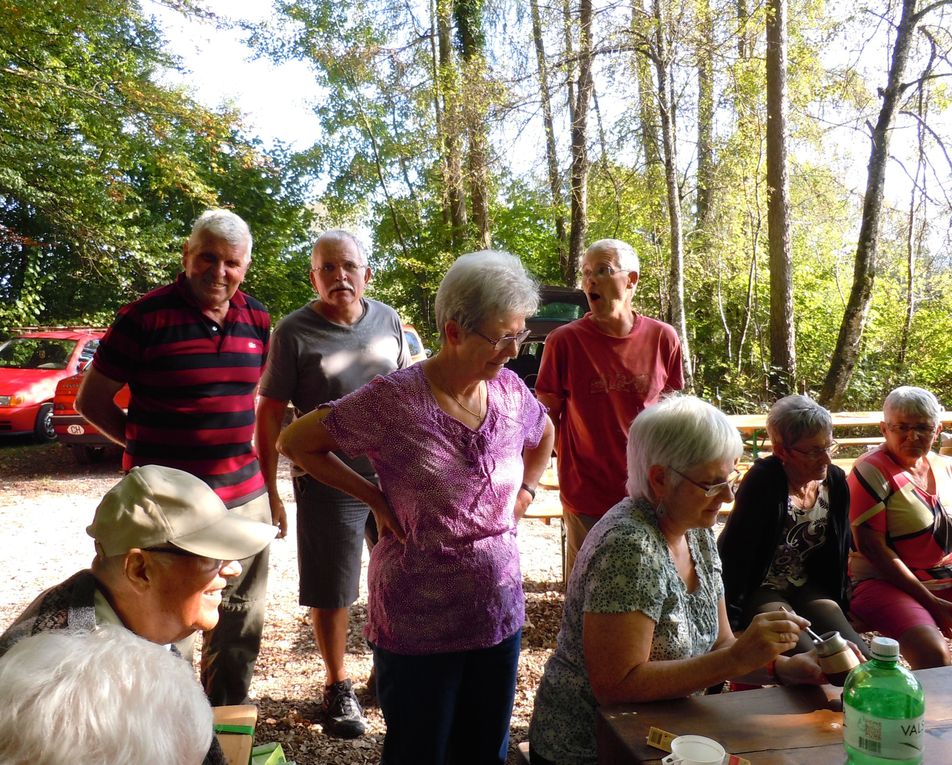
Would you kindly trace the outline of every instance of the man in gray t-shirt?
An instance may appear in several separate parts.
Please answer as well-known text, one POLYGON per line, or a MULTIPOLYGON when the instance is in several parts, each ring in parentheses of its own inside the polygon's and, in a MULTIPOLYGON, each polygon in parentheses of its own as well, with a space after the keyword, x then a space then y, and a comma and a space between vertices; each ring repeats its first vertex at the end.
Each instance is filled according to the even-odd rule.
MULTIPOLYGON (((320 298, 289 314, 276 327, 272 335, 267 366, 260 383, 255 440, 261 468, 267 483, 273 521, 280 526, 280 538, 287 533, 287 515, 277 489, 276 474, 278 455, 275 445, 289 401, 299 416, 355 390, 375 377, 408 366, 410 361, 400 318, 390 306, 361 297, 372 275, 361 244, 353 235, 340 229, 323 233, 313 247, 310 280, 320 298)), ((324 731, 333 736, 352 737, 361 735, 367 726, 344 665, 350 605, 357 599, 363 541, 366 533, 369 546, 376 538, 376 528, 368 507, 346 494, 318 482, 295 466, 292 471, 296 504, 300 603, 309 607, 314 635, 325 664, 324 731)), ((341 454, 337 456, 366 478, 374 479, 374 470, 365 456, 352 460, 341 454)))

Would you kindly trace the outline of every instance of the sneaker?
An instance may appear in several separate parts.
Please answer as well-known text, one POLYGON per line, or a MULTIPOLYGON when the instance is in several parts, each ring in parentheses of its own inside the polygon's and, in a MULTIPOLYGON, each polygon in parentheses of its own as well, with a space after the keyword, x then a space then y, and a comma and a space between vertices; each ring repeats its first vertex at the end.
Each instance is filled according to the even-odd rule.
POLYGON ((335 682, 330 686, 325 688, 322 706, 324 732, 328 735, 341 738, 353 738, 363 735, 366 729, 366 720, 363 715, 363 711, 353 691, 351 679, 335 682))

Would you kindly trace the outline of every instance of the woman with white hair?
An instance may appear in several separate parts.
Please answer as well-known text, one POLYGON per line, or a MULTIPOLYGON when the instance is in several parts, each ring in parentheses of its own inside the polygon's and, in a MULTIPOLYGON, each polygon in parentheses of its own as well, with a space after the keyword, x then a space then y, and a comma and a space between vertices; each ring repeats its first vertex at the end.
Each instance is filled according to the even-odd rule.
POLYGON ((880 428, 886 442, 857 460, 848 479, 850 490, 850 519, 857 551, 850 554, 849 571, 854 586, 851 609, 867 626, 899 641, 903 657, 916 669, 951 664, 947 638, 952 638, 952 462, 930 450, 941 427, 942 408, 934 395, 919 387, 903 386, 892 391, 885 400, 880 428))
POLYGON ((720 563, 712 530, 721 504, 732 497, 737 476, 735 464, 743 449, 738 432, 720 411, 692 396, 671 396, 643 411, 631 425, 627 447, 628 497, 611 509, 586 537, 569 582, 557 648, 547 663, 537 695, 530 729, 531 763, 569 765, 596 763, 595 709, 600 705, 641 702, 688 696, 728 679, 744 676, 750 682, 817 683, 825 680, 813 654, 781 655, 795 646, 807 619, 781 611, 758 615, 738 638, 730 630, 723 594, 720 563))
MULTIPOLYGON (((849 494, 845 472, 831 461, 838 447, 832 436, 832 415, 808 396, 792 395, 779 399, 769 410, 767 426, 773 454, 755 461, 739 486, 732 512, 718 540, 728 614, 733 629, 744 629, 755 614, 787 608, 809 619, 815 632, 836 631, 862 649, 867 646, 848 621, 848 591, 847 562, 851 539, 849 523, 849 494)), ((801 634, 797 652, 811 651, 813 643, 806 632, 801 634)))
POLYGON ((436 316, 442 339, 442 350, 429 360, 375 379, 355 392, 315 410, 289 426, 278 440, 278 449, 314 477, 365 502, 375 514, 380 540, 372 551, 368 574, 368 623, 365 633, 374 651, 378 699, 387 724, 382 763, 506 762, 524 609, 515 522, 525 512, 551 453, 555 430, 542 408, 519 378, 504 366, 528 335, 524 319, 538 307, 538 290, 517 258, 507 253, 484 251, 461 256, 447 272, 436 294, 436 316), (339 450, 351 457, 366 453, 380 478, 380 488, 348 469, 333 453, 339 450))
POLYGON ((164 647, 141 638, 119 626, 104 626, 92 632, 49 631, 22 639, 0 659, 0 763, 7 765, 61 765, 80 762, 98 765, 157 764, 195 765, 226 762, 216 744, 213 757, 209 749, 213 737, 212 710, 188 663, 164 647))

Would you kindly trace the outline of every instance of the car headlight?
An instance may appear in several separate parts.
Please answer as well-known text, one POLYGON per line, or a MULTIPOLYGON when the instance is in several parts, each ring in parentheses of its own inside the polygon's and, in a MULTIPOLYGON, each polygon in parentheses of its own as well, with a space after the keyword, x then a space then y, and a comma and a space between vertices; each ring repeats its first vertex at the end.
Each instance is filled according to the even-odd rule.
POLYGON ((15 395, 0 396, 0 407, 9 407, 21 405, 24 401, 24 396, 17 394, 13 394, 15 395))

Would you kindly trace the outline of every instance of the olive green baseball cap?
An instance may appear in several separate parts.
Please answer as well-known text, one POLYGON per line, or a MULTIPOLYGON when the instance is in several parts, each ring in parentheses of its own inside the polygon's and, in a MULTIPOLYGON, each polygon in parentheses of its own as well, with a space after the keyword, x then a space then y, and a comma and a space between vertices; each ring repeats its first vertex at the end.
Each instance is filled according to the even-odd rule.
POLYGON ((96 510, 92 524, 87 527, 87 534, 96 540, 98 552, 106 556, 121 555, 134 548, 144 549, 170 544, 193 554, 215 559, 234 560, 246 558, 263 550, 275 536, 278 528, 231 513, 212 489, 202 480, 184 471, 162 466, 150 465, 134 468, 106 493, 96 510))

